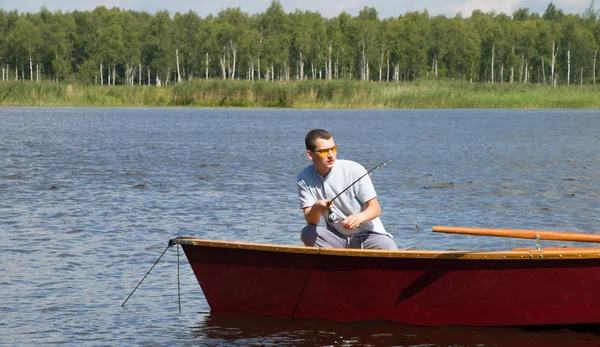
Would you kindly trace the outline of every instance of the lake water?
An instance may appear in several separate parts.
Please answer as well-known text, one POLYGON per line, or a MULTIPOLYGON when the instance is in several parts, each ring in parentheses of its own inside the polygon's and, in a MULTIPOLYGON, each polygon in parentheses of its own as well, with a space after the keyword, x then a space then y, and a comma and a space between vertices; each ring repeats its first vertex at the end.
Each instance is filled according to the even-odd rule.
MULTIPOLYGON (((431 233, 432 225, 516 228, 599 233, 600 222, 600 110, 352 110, 160 109, 124 108, 0 108, 0 233, 0 345, 74 344, 78 345, 347 346, 501 346, 600 345, 597 326, 542 329, 445 327, 425 328, 378 322, 344 324, 319 320, 288 320, 242 315, 223 316, 212 314, 182 252, 180 273, 182 312, 178 313, 177 248, 171 248, 124 307, 120 306, 167 246, 168 239, 181 235, 201 238, 299 245, 298 233, 304 225, 295 187, 296 174, 309 163, 304 150, 304 134, 315 127, 330 129, 340 150, 337 157, 358 161, 368 169, 389 158, 394 162, 374 172, 372 178, 382 206, 382 221, 401 249, 462 249, 485 250, 535 246, 532 241, 431 233)), ((542 243, 542 246, 565 246, 573 243, 542 243)))

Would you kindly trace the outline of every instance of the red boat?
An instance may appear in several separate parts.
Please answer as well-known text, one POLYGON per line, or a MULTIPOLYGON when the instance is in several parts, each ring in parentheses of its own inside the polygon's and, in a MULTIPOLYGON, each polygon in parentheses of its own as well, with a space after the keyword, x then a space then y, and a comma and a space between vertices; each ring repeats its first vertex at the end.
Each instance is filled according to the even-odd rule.
MULTIPOLYGON (((539 248, 510 250, 485 252, 469 251, 389 251, 336 249, 203 240, 190 238, 176 238, 173 242, 181 244, 209 304, 212 312, 223 313, 245 312, 280 317, 310 317, 341 321, 386 320, 422 326, 463 325, 476 326, 510 326, 600 323, 600 248, 539 248)), ((486 229, 451 227, 434 227, 432 231, 549 240, 600 242, 600 235, 526 230, 486 229)))

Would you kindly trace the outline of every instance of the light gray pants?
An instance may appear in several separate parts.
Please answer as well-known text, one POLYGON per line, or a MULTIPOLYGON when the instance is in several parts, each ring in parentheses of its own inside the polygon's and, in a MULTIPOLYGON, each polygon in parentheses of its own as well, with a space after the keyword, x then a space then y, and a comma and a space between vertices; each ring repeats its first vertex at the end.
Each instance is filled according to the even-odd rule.
POLYGON ((325 248, 348 248, 367 249, 390 250, 398 250, 397 246, 390 236, 371 232, 366 232, 348 236, 342 234, 333 229, 315 225, 307 225, 302 230, 301 235, 301 239, 306 246, 313 246, 325 248))

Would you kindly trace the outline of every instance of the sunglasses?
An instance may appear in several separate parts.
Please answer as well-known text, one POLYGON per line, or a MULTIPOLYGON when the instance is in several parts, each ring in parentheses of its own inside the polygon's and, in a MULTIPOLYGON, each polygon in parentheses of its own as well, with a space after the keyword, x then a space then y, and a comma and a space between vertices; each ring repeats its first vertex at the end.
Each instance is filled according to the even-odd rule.
POLYGON ((338 148, 337 144, 336 146, 329 148, 312 151, 315 153, 319 155, 320 157, 324 157, 328 156, 330 151, 334 154, 337 153, 338 148))

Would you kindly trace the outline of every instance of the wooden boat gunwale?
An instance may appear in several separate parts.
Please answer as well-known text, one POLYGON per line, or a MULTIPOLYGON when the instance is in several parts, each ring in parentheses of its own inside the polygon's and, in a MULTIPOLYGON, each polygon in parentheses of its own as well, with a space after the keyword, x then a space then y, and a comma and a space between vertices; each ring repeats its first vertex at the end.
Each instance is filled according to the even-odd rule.
POLYGON ((501 251, 472 251, 462 250, 454 251, 432 250, 401 250, 393 251, 358 249, 344 249, 281 245, 257 243, 224 241, 182 237, 173 240, 181 245, 224 248, 240 249, 269 252, 303 254, 381 258, 428 259, 484 260, 536 260, 540 261, 562 259, 600 259, 600 248, 552 248, 539 250, 523 248, 501 251))

